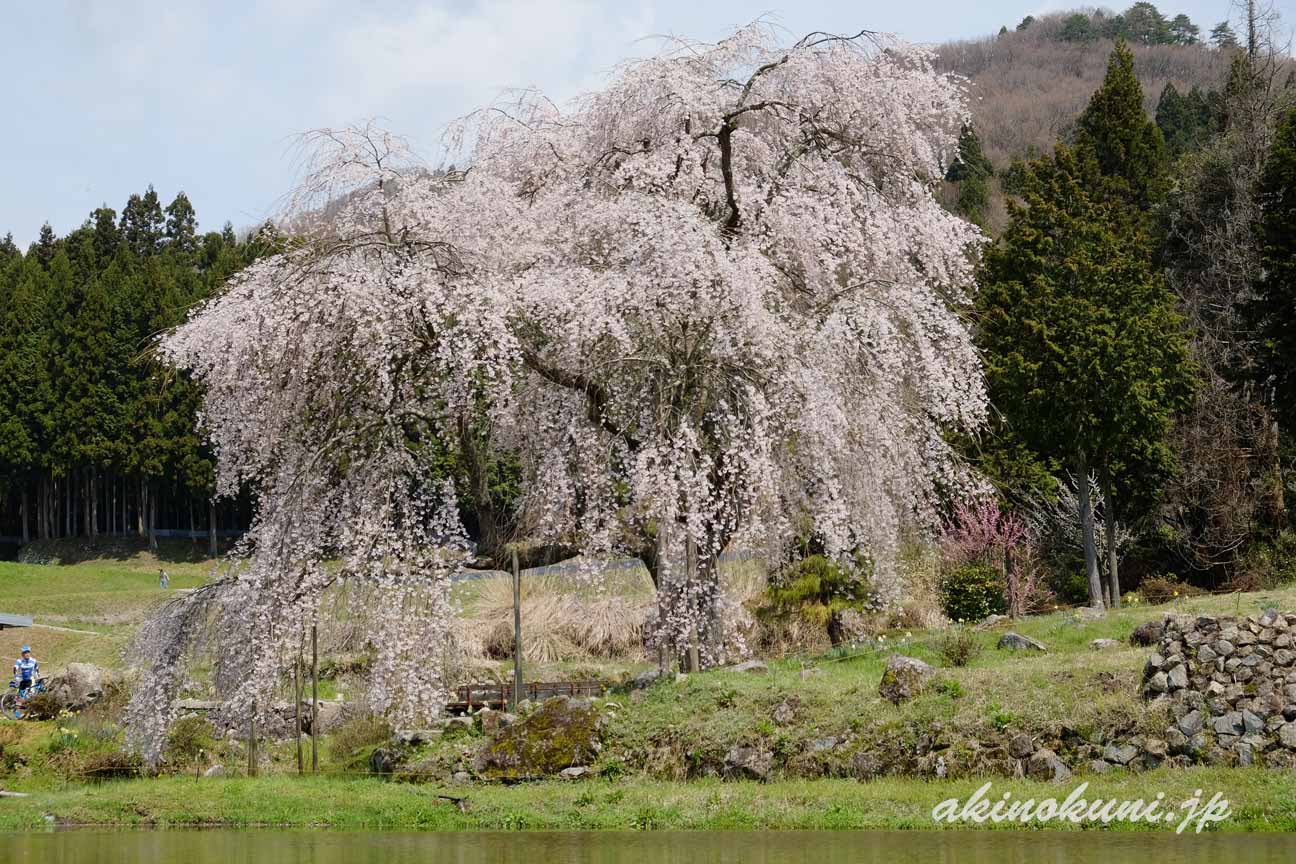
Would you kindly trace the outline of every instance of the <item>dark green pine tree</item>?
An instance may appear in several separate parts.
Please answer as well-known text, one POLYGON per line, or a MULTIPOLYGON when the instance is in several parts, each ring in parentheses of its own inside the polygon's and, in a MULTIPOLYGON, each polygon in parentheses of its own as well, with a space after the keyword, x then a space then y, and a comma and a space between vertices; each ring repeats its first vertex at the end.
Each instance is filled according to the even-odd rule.
POLYGON ((1077 123, 1076 149, 1091 151, 1104 178, 1105 194, 1144 211, 1149 210, 1163 195, 1167 163, 1164 144, 1160 130, 1144 111, 1142 89, 1134 73, 1132 53, 1123 41, 1118 41, 1110 57, 1104 82, 1092 97, 1077 123))
POLYGON ((1082 13, 1077 13, 1066 17, 1060 32, 1059 37, 1062 41, 1083 43, 1092 41, 1100 36, 1100 31, 1094 24, 1090 16, 1082 13))
POLYGON ((112 260, 116 253, 118 245, 122 242, 122 235, 117 223, 117 213, 111 208, 104 205, 91 212, 91 225, 94 237, 93 245, 96 263, 99 268, 104 267, 112 260))
POLYGON ((1238 48, 1239 44, 1235 33, 1231 27, 1228 21, 1222 21, 1213 28, 1209 38, 1211 43, 1216 49, 1223 50, 1229 50, 1238 48))
POLYGON ((1169 27, 1174 43, 1186 45, 1198 44, 1201 29, 1185 14, 1180 13, 1172 20, 1169 27))
POLYGON ((1256 190, 1262 214, 1256 228, 1262 264, 1255 283, 1255 299, 1245 310, 1257 337, 1257 374, 1264 393, 1268 396, 1283 425, 1288 429, 1296 428, 1296 194, 1296 114, 1296 109, 1287 115, 1277 130, 1256 190))
MULTIPOLYGON (((977 304, 980 318, 978 336, 991 397, 1018 440, 1040 456, 1068 466, 1080 482, 1080 519, 1083 529, 1089 603, 1101 606, 1104 592, 1098 564, 1093 511, 1085 478, 1096 473, 1103 484, 1110 518, 1118 491, 1144 488, 1169 473, 1173 460, 1165 440, 1174 411, 1187 403, 1192 381, 1183 327, 1161 275, 1152 265, 1137 223, 1122 212, 1125 204, 1090 192, 1102 189, 1102 176, 1091 151, 1059 148, 1053 157, 1034 163, 1025 180, 1024 206, 1012 205, 1009 225, 1002 239, 985 255, 977 304)), ((1119 605, 1119 575, 1111 560, 1108 566, 1108 599, 1119 605)), ((1115 523, 1108 518, 1109 538, 1115 523)))
POLYGON ((53 423, 50 414, 53 396, 48 375, 48 363, 52 348, 48 309, 50 277, 34 258, 14 255, 0 271, 0 487, 7 481, 18 488, 20 536, 25 540, 33 536, 35 496, 31 494, 32 482, 46 462, 45 450, 53 423))
POLYGON ((1158 102, 1155 115, 1155 122, 1164 139, 1167 154, 1172 160, 1198 149, 1208 142, 1219 130, 1221 123, 1218 93, 1204 94, 1196 85, 1185 95, 1180 94, 1172 81, 1164 87, 1158 102))

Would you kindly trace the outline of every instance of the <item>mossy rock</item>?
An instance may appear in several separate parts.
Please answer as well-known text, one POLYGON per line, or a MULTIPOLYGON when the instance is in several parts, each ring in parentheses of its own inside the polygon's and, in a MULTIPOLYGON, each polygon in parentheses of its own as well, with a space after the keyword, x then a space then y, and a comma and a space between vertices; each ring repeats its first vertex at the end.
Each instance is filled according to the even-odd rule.
POLYGON ((587 765, 595 760, 601 748, 602 718, 588 702, 560 696, 546 700, 540 708, 518 723, 501 729, 478 753, 474 766, 479 775, 489 779, 510 781, 555 776, 568 767, 587 765))

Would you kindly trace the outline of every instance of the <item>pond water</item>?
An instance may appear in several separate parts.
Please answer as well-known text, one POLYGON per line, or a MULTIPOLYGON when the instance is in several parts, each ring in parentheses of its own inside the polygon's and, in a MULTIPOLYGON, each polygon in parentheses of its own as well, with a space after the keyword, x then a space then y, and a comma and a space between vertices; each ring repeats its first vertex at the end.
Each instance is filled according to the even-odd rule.
POLYGON ((1152 860, 1188 864, 1227 861, 1261 864, 1296 861, 1296 835, 1215 834, 1176 836, 1171 832, 1127 834, 1087 832, 844 832, 428 833, 212 830, 208 831, 73 831, 0 836, 4 861, 26 864, 245 864, 577 864, 792 864, 799 861, 822 864, 1031 864, 1147 864, 1152 860))

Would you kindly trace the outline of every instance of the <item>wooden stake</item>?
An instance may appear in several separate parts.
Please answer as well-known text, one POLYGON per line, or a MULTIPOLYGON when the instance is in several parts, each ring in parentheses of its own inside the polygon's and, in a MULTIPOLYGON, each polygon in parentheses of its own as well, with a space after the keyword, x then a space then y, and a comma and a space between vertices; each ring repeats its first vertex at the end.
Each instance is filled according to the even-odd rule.
POLYGON ((687 584, 686 601, 690 608, 691 628, 688 655, 689 673, 700 671, 699 644, 699 638, 697 620, 699 614, 696 579, 697 575, 697 555, 695 542, 691 535, 686 535, 686 552, 687 584))
POLYGON ((301 650, 296 655, 293 681, 295 710, 295 732, 296 760, 299 775, 304 774, 304 762, 302 736, 302 714, 301 710, 302 690, 301 672, 302 668, 301 650))
POLYGON ((523 698, 522 636, 521 627, 521 590, 519 561, 516 546, 512 551, 512 565, 514 608, 514 627, 515 645, 514 670, 515 674, 513 707, 515 712, 523 698))
POLYGON ((257 777, 257 751, 256 714, 256 701, 254 700, 249 720, 248 759, 248 766, 247 771, 249 777, 257 777))
POLYGON ((312 661, 311 670, 312 679, 311 734, 311 773, 318 773, 318 739, 319 735, 318 720, 318 656, 317 625, 313 624, 311 630, 312 661))

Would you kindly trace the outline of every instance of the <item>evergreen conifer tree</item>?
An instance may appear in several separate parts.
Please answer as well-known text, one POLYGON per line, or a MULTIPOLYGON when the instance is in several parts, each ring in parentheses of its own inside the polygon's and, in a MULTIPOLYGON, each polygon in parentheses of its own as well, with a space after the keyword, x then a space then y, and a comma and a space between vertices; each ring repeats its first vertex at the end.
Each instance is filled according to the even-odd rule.
POLYGON ((1092 97, 1077 123, 1076 148, 1092 152, 1104 180, 1105 194, 1147 212, 1161 197, 1166 169, 1165 147, 1160 130, 1147 116, 1143 107, 1143 93, 1133 69, 1133 56, 1124 41, 1118 41, 1109 60, 1107 72, 1102 84, 1092 97))
MULTIPOLYGON (((1137 222, 1121 212, 1127 205, 1090 193, 1102 188, 1102 178, 1092 152, 1059 147, 1054 157, 1034 163, 1025 180, 1024 206, 1012 205, 1008 231, 985 257, 978 302, 981 324, 979 340, 992 399, 1009 421, 1013 434, 1034 452, 1069 466, 1081 484, 1080 503, 1090 604, 1101 605, 1104 599, 1087 478, 1095 472, 1105 486, 1109 537, 1116 489, 1151 482, 1171 469, 1172 455, 1164 442, 1173 411, 1185 403, 1192 386, 1183 327, 1161 275, 1152 266, 1137 222), (1139 478, 1125 476, 1137 465, 1139 478)), ((1108 563, 1108 599, 1119 605, 1119 577, 1113 560, 1108 563)))

